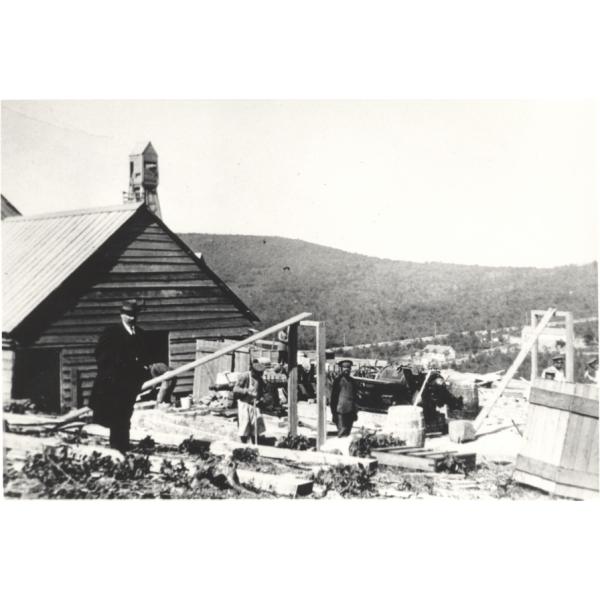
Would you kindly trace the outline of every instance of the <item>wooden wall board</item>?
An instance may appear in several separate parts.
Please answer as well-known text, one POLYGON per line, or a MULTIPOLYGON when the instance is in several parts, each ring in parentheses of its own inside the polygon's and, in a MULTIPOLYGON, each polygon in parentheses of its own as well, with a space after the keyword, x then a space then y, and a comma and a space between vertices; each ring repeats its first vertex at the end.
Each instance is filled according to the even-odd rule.
MULTIPOLYGON (((225 355, 198 367, 194 370, 193 399, 198 399, 210 393, 209 386, 216 384, 216 378, 218 373, 224 371, 231 371, 233 367, 233 359, 232 355, 225 355)), ((230 344, 232 341, 219 341, 197 340, 196 344, 195 361, 213 353, 230 344)))
POLYGON ((522 449, 516 459, 514 480, 534 486, 556 494, 559 487, 563 495, 576 498, 598 493, 598 386, 536 379, 531 389, 529 409, 522 449))

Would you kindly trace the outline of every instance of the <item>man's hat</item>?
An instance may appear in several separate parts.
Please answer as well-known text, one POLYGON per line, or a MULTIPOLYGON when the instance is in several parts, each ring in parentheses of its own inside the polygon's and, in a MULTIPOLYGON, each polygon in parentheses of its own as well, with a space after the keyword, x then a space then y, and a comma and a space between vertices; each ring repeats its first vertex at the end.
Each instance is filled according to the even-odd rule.
POLYGON ((252 364, 251 365, 253 369, 257 371, 262 372, 267 369, 270 365, 270 362, 267 362, 263 361, 259 358, 256 358, 252 360, 252 364))
POLYGON ((136 300, 125 301, 121 308, 121 314, 132 316, 137 316, 141 310, 141 306, 137 302, 136 300))
POLYGON ((594 357, 590 359, 586 364, 589 366, 593 365, 598 363, 598 357, 594 357))
POLYGON ((558 361, 564 361, 565 359, 564 355, 560 354, 559 354, 552 356, 552 360, 553 362, 558 361))
POLYGON ((342 360, 338 362, 338 365, 341 367, 347 366, 352 367, 353 365, 353 361, 349 360, 342 360))

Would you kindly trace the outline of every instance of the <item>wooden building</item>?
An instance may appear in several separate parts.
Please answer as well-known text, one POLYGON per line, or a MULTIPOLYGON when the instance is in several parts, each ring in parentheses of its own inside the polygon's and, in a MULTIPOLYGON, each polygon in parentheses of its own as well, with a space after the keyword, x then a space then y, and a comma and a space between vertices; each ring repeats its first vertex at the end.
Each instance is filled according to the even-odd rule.
POLYGON ((1 217, 2 221, 5 217, 17 216, 21 215, 20 211, 13 205, 2 195, 0 195, 1 199, 1 217))
MULTIPOLYGON (((136 299, 145 305, 138 323, 147 332, 153 357, 176 367, 195 360, 196 339, 244 338, 258 318, 191 249, 158 218, 144 202, 87 210, 29 216, 10 216, 2 219, 3 267, 3 336, 4 398, 32 398, 48 411, 64 411, 87 404, 96 371, 94 349, 100 333, 109 324, 119 322, 120 307, 125 299, 136 299)), ((180 377, 175 394, 192 393, 193 376, 191 372, 180 377)))

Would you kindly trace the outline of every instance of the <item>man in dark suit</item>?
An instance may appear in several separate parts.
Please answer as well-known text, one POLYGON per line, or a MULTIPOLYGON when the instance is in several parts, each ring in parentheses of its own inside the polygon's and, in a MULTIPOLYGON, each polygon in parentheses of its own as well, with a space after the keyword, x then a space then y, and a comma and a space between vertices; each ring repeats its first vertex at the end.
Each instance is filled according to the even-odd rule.
POLYGON ((136 325, 140 307, 135 301, 129 301, 124 303, 121 309, 121 323, 107 327, 100 337, 95 350, 98 372, 94 383, 90 400, 90 406, 94 412, 94 422, 110 428, 110 446, 122 452, 129 450, 129 440, 130 422, 136 397, 139 393, 142 383, 150 377, 143 331, 136 325))
POLYGON ((353 363, 349 360, 342 360, 339 364, 341 371, 340 375, 333 380, 331 393, 330 404, 333 419, 338 429, 338 437, 345 437, 350 435, 354 421, 357 421, 357 410, 358 388, 356 381, 351 378, 350 374, 353 363))

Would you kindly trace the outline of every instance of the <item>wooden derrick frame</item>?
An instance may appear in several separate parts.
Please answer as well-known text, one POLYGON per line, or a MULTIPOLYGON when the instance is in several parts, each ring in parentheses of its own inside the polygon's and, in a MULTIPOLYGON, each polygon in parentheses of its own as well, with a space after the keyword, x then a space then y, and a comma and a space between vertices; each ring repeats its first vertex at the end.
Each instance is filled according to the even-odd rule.
POLYGON ((317 404, 318 408, 317 431, 317 450, 325 442, 326 436, 325 359, 325 351, 326 343, 324 322, 307 320, 312 313, 302 313, 252 335, 245 339, 223 347, 213 353, 170 371, 160 376, 145 382, 142 386, 142 391, 149 389, 171 378, 207 363, 232 352, 275 334, 284 329, 288 329, 288 430, 290 434, 297 435, 298 422, 297 403, 297 353, 298 349, 297 340, 298 329, 299 325, 314 327, 316 331, 317 361, 317 404))
MULTIPOLYGON (((553 316, 564 319, 566 335, 565 360, 565 380, 573 384, 575 380, 574 355, 574 326, 573 313, 568 311, 556 311, 553 316)), ((539 350, 538 339, 537 337, 531 350, 531 382, 534 382, 538 375, 538 356, 539 350)), ((539 322, 546 311, 540 310, 531 310, 531 324, 532 330, 535 330, 539 322)))

